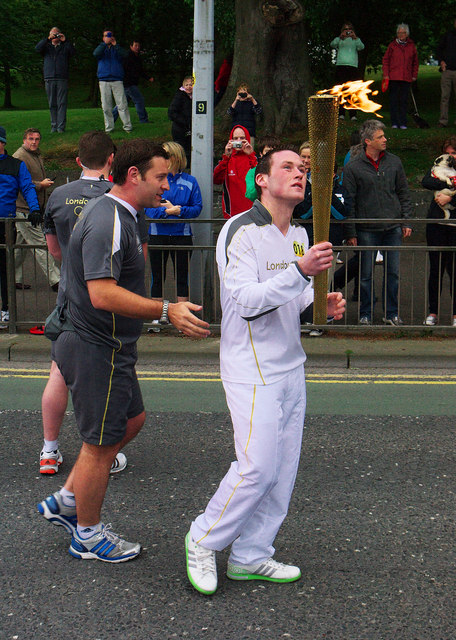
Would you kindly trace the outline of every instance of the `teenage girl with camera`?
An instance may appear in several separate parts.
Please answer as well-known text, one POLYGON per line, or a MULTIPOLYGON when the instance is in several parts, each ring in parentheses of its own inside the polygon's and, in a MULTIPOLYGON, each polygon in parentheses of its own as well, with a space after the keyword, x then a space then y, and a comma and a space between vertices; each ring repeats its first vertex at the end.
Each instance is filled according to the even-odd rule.
POLYGON ((241 125, 247 129, 250 135, 250 143, 254 148, 254 141, 256 133, 256 116, 262 113, 262 108, 259 102, 250 94, 248 84, 243 83, 238 87, 235 99, 227 112, 232 118, 232 126, 241 125))

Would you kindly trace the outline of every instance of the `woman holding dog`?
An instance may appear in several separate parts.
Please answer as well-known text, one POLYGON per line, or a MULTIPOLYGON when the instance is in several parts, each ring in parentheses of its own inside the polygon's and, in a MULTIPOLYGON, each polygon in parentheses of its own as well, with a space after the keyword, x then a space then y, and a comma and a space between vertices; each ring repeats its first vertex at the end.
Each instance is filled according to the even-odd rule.
POLYGON ((409 36, 410 32, 407 24, 402 23, 397 26, 396 38, 389 45, 383 57, 383 74, 382 91, 389 87, 390 95, 390 112, 392 128, 407 129, 407 109, 411 83, 417 79, 419 65, 416 46, 409 36))
MULTIPOLYGON (((430 267, 428 285, 429 313, 424 322, 425 325, 432 326, 436 325, 439 319, 440 303, 444 273, 448 272, 450 288, 450 295, 452 303, 452 317, 451 324, 456 327, 456 293, 455 289, 456 259, 456 253, 448 251, 429 251, 429 258, 430 267)), ((456 208, 450 210, 450 219, 454 222, 444 223, 427 223, 426 232, 427 243, 429 247, 449 246, 456 247, 456 208)), ((445 211, 441 208, 449 203, 456 207, 456 196, 452 197, 441 193, 436 193, 431 203, 428 212, 428 219, 445 219, 445 211)), ((431 169, 422 180, 422 187, 434 191, 438 191, 448 187, 447 183, 435 178, 431 169)), ((445 140, 442 146, 442 152, 456 158, 456 136, 451 136, 445 140)))

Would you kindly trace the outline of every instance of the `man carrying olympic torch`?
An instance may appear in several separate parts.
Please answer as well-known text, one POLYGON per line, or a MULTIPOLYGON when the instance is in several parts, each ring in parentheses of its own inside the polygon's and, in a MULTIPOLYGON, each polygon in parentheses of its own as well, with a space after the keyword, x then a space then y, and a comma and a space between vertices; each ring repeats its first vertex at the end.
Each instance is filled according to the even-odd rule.
MULTIPOLYGON (((204 512, 193 520, 185 541, 188 578, 194 588, 208 596, 217 590, 216 552, 232 545, 226 575, 233 580, 263 580, 284 583, 299 579, 301 573, 298 567, 273 560, 273 542, 286 515, 298 468, 306 402, 304 367, 305 356, 300 339, 300 323, 312 318, 312 277, 328 269, 333 260, 331 243, 323 242, 309 248, 306 230, 290 224, 294 207, 303 200, 306 176, 302 159, 297 153, 282 147, 270 151, 261 158, 256 170, 255 179, 259 198, 250 210, 227 221, 219 236, 216 253, 221 285, 222 320, 220 353, 222 378, 233 423, 236 457, 204 512)), ((340 293, 330 293, 326 295, 328 314, 340 320, 345 310, 345 301, 340 293)))

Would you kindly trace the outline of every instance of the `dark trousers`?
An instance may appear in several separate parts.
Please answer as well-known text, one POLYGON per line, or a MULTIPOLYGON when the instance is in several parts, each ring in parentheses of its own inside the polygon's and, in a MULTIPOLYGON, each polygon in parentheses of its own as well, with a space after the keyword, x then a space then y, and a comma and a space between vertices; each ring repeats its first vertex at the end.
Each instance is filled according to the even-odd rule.
POLYGON ((187 169, 191 168, 190 167, 191 161, 191 132, 181 127, 173 122, 171 131, 173 141, 179 143, 184 149, 186 155, 187 161, 187 169))
MULTIPOLYGON (((357 67, 350 66, 346 65, 336 65, 336 72, 335 79, 337 85, 356 80, 359 80, 359 71, 357 67)), ((347 110, 341 105, 339 108, 339 115, 345 115, 347 110)), ((356 115, 356 110, 348 109, 348 114, 350 118, 356 115)))
MULTIPOLYGON (((166 279, 166 266, 168 258, 171 254, 176 281, 177 297, 188 297, 189 292, 188 283, 188 268, 191 255, 191 251, 183 250, 158 250, 151 248, 149 255, 150 259, 152 275, 151 298, 161 298, 163 295, 163 285, 166 279)), ((167 245, 192 246, 192 236, 149 235, 149 245, 167 245)))
MULTIPOLYGON (((456 252, 434 251, 429 253, 430 270, 428 283, 429 313, 438 315, 439 311, 439 301, 442 290, 444 271, 448 273, 450 284, 450 294, 452 301, 452 314, 456 315, 455 269, 456 257, 456 252)), ((456 247, 456 227, 439 224, 427 224, 426 234, 428 246, 452 246, 456 247)))
POLYGON ((68 79, 53 79, 51 80, 45 80, 45 87, 49 105, 51 121, 51 131, 54 132, 58 131, 61 132, 65 131, 66 123, 67 100, 68 94, 68 79))
POLYGON ((390 109, 391 125, 399 127, 407 125, 407 113, 410 88, 411 83, 403 81, 390 81, 389 83, 390 99, 390 109))

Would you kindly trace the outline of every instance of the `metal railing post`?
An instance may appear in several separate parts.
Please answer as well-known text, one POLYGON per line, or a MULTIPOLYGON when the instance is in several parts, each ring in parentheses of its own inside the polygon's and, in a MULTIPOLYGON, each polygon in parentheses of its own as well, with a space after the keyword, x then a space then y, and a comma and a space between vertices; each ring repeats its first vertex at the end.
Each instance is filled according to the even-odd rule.
POLYGON ((14 253, 15 235, 14 219, 7 219, 5 222, 5 234, 6 256, 7 281, 8 297, 8 304, 10 320, 9 321, 9 333, 12 334, 16 333, 17 325, 16 289, 15 282, 15 257, 14 253))

